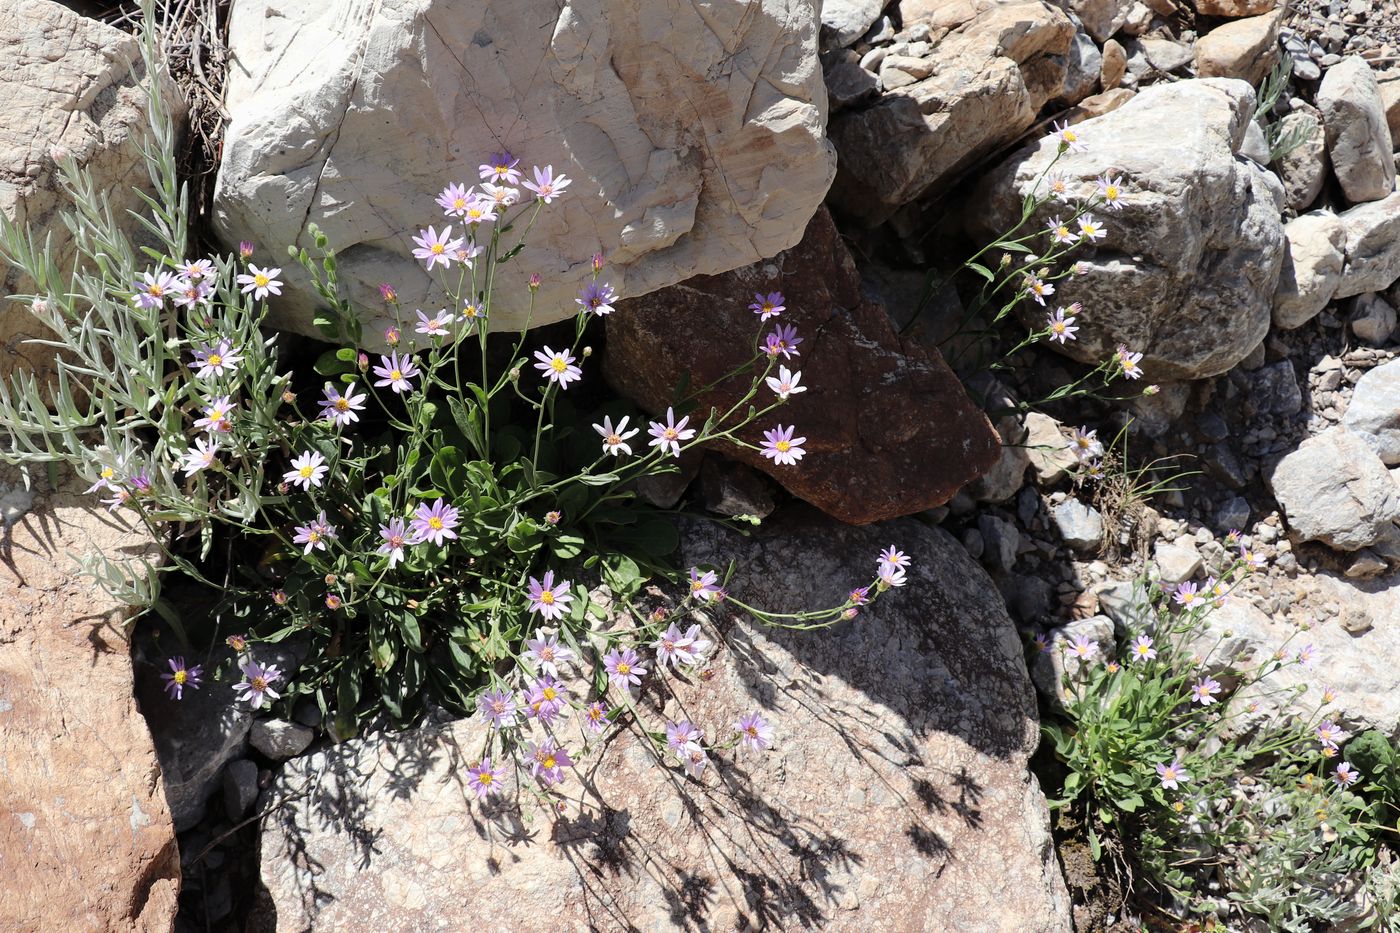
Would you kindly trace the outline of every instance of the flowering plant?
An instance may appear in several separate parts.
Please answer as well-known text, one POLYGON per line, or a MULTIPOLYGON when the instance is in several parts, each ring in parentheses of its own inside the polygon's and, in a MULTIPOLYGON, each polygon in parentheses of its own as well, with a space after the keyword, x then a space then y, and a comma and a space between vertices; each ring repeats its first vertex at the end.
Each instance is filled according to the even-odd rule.
MULTIPOLYGON (((164 547, 164 565, 94 554, 88 569, 129 604, 160 608, 184 642, 179 618, 160 598, 160 574, 175 569, 218 590, 217 614, 240 621, 229 643, 239 654, 238 696, 255 708, 311 697, 343 737, 381 711, 402 724, 416 716, 428 699, 460 715, 479 710, 501 730, 577 710, 596 732, 612 723, 649 670, 695 668, 712 645, 701 629, 638 610, 633 600, 656 574, 683 586, 693 606, 727 599, 718 569, 672 567, 679 534, 668 518, 636 497, 635 479, 671 470, 683 451, 717 441, 745 444, 735 433, 752 422, 774 418, 759 449, 779 467, 801 469, 804 437, 774 414, 803 386, 797 329, 772 320, 784 311, 782 294, 755 295, 756 337, 748 362, 728 375, 748 388, 728 410, 697 410, 693 391, 653 421, 609 401, 593 413, 571 403, 571 390, 589 377, 588 325, 615 310, 600 255, 580 285, 571 337, 535 347, 526 328, 501 347, 487 339, 500 266, 527 260, 526 237, 540 212, 568 194, 570 179, 546 165, 524 173, 513 155, 499 152, 480 165, 479 184, 451 183, 435 198, 446 219, 417 233, 413 253, 436 278, 441 308, 404 309, 390 284, 379 289, 389 327, 367 340, 359 313, 338 287, 338 257, 318 228, 308 228, 313 248, 290 250, 325 303, 315 322, 332 345, 307 370, 289 368, 279 340, 261 327, 283 287, 282 270, 246 241, 236 254, 188 258, 184 190, 176 176, 171 122, 157 91, 149 95, 152 135, 145 154, 154 189, 140 252, 122 233, 88 174, 66 154, 54 159, 74 209, 66 219, 81 261, 71 279, 55 267, 46 246, 0 215, 0 252, 37 283, 29 308, 53 333, 57 379, 47 386, 22 371, 0 386, 0 419, 11 439, 0 455, 19 464, 69 463, 115 516, 144 527, 164 547), (571 697, 557 677, 562 662, 594 666, 595 698, 571 697), (291 665, 256 660, 258 646, 291 639, 306 659, 291 665), (231 561, 226 579, 210 580, 207 561, 217 537, 233 553, 261 558, 231 561), (610 611, 632 618, 624 634, 592 637, 610 611)), ((809 629, 849 620, 884 591, 904 584, 907 558, 892 547, 877 561, 878 572, 838 607, 776 615, 731 599, 731 604, 770 624, 809 629)), ((478 789, 491 787, 504 756, 522 751, 546 787, 572 760, 555 739, 516 731, 473 769, 478 789)), ((707 747, 697 726, 676 723, 664 745, 695 774, 707 747)), ((180 657, 170 660, 169 695, 208 688, 212 673, 180 657)), ((754 713, 735 724, 734 741, 751 748, 767 746, 770 728, 754 713)), ((148 35, 145 46, 150 73, 160 68, 148 35)), ((531 316, 539 280, 528 286, 531 316)))
POLYGON ((1249 915, 1266 919, 1269 929, 1309 931, 1312 923, 1361 916, 1366 905, 1348 899, 1364 882, 1359 872, 1379 855, 1372 814, 1361 794, 1363 774, 1352 760, 1332 689, 1280 689, 1269 676, 1286 666, 1312 667, 1317 648, 1303 636, 1254 663, 1232 633, 1210 623, 1209 616, 1262 561, 1236 539, 1239 557, 1217 578, 1171 586, 1142 583, 1143 602, 1133 610, 1139 624, 1106 644, 1087 635, 1038 639, 1039 654, 1058 657, 1064 722, 1047 722, 1041 727, 1066 770, 1060 796, 1050 806, 1075 809, 1089 828, 1089 845, 1096 860, 1109 848, 1127 871, 1141 875, 1165 897, 1164 909, 1185 916, 1215 915, 1229 924, 1249 915))

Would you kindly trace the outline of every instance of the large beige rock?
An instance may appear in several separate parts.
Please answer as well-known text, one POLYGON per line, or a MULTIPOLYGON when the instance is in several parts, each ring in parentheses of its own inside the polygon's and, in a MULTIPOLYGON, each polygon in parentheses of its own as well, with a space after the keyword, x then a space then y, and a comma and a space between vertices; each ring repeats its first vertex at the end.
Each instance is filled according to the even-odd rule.
POLYGON ((1212 30, 1196 42, 1196 66, 1199 77, 1215 77, 1238 78, 1256 85, 1267 75, 1276 62, 1278 54, 1278 33, 1284 11, 1278 10, 1264 15, 1231 21, 1212 30))
MULTIPOLYGON (((1075 27, 1063 12, 1039 0, 1011 0, 1005 3, 971 0, 940 11, 959 15, 928 55, 935 67, 931 75, 881 95, 867 107, 844 110, 833 117, 829 133, 841 157, 830 200, 845 216, 873 225, 886 219, 898 208, 947 185, 983 157, 1025 132, 1044 103, 1061 95, 1066 79, 1065 58, 1074 39, 1075 27)), ((906 10, 905 24, 913 22, 906 10)))
MULTIPOLYGON (((132 186, 150 187, 139 151, 147 101, 138 41, 129 34, 77 14, 53 0, 8 0, 0 6, 0 211, 17 223, 29 225, 39 243, 50 233, 58 269, 70 267, 74 253, 70 238, 57 213, 68 204, 58 188, 52 150, 61 146, 92 173, 95 189, 106 194, 117 219, 142 206, 132 186)), ((43 379, 53 371, 54 349, 24 343, 28 338, 50 336, 21 303, 6 300, 9 295, 33 293, 34 283, 0 260, 0 379, 21 366, 43 379)), ((177 115, 183 109, 173 88, 167 88, 167 103, 177 115)), ((137 224, 130 220, 125 226, 135 232, 137 224)))
POLYGON ((1294 533, 1303 541, 1320 541, 1338 550, 1351 551, 1396 539, 1395 521, 1400 518, 1400 489, 1371 445, 1345 426, 1336 426, 1307 439, 1275 465, 1267 480, 1294 533))
MULTIPOLYGON (((1051 348, 1085 362, 1100 362, 1122 345, 1145 354, 1141 364, 1149 383, 1206 378, 1230 369, 1262 342, 1270 323, 1271 301, 1283 256, 1282 189, 1275 175, 1237 156, 1255 105, 1254 91, 1240 80, 1206 79, 1160 84, 1146 88, 1117 110, 1079 124, 1076 131, 1087 150, 1060 155, 1054 169, 1068 177, 1071 196, 1088 197, 1097 190, 1094 180, 1107 172, 1121 177, 1128 190, 1121 211, 1100 211, 1108 235, 1093 247, 1075 253, 1086 273, 1058 281, 1055 304, 1084 303, 1077 340, 1051 348), (1172 146, 1163 146, 1162 127, 1172 127, 1172 146), (1210 340, 1189 339, 1196 333, 1210 333, 1210 340)), ((1023 200, 1057 154, 1058 140, 1049 136, 1015 153, 985 178, 973 199, 968 222, 976 236, 991 239, 1020 220, 1023 200)), ((1065 216, 1064 206, 1053 201, 1040 207, 1027 229, 1043 229, 1052 216, 1065 216)), ((1026 322, 1043 327, 1045 310, 1026 301, 1026 322)))
POLYGON ((145 554, 151 543, 143 535, 123 530, 104 510, 90 511, 93 498, 64 493, 51 495, 4 533, 0 577, 0 930, 168 931, 173 923, 180 884, 178 851, 151 736, 132 698, 132 668, 121 608, 73 569, 76 555, 98 551, 113 558, 145 554))
MULTIPOLYGON (((511 330, 525 322, 529 273, 543 275, 532 320, 536 325, 570 316, 593 254, 602 251, 609 263, 608 279, 622 296, 640 295, 699 274, 718 274, 794 246, 831 183, 835 154, 824 136, 826 96, 817 54, 817 0, 731 0, 674 6, 642 0, 535 0, 509 3, 460 3, 453 0, 349 0, 296 4, 265 0, 238 0, 231 14, 229 44, 234 61, 226 93, 229 118, 215 199, 215 224, 229 243, 250 237, 280 257, 288 244, 305 244, 304 223, 317 222, 342 254, 341 276, 362 307, 382 306, 374 289, 381 280, 394 283, 408 308, 428 303, 431 279, 411 257, 413 233, 444 218, 432 199, 448 181, 476 182, 478 164, 503 147, 529 164, 550 165, 574 179, 564 198, 539 214, 524 252, 500 269, 494 289, 493 328, 511 330)), ((295 275, 285 297, 272 305, 276 326, 312 334, 313 295, 295 275)))
MULTIPOLYGON (((719 742, 744 711, 758 708, 774 727, 775 748, 764 754, 720 753, 698 782, 653 758, 632 728, 622 728, 559 785, 560 815, 509 784, 504 804, 485 806, 469 801, 463 770, 480 756, 485 734, 479 719, 356 740, 289 762, 270 793, 307 789, 265 819, 261 844, 263 899, 254 930, 535 929, 545 917, 552 929, 921 931, 970 930, 1011 933, 1070 930, 1069 905, 1050 838, 1044 799, 1025 762, 1037 744, 1036 709, 1018 637, 990 580, 951 536, 909 520, 860 529, 793 512, 749 539, 714 525, 688 525, 683 532, 683 563, 739 561, 730 589, 737 598, 787 610, 841 601, 852 582, 871 578, 875 552, 895 541, 913 558, 908 586, 847 624, 819 633, 783 632, 719 613, 724 635, 703 679, 673 680, 665 715, 689 718, 719 742)), ((571 722, 557 732, 576 751, 580 728, 571 722)), ((661 694, 648 689, 641 703, 649 710, 661 694)))
POLYGON ((1334 297, 1340 299, 1368 292, 1383 291, 1400 279, 1400 191, 1379 200, 1357 205, 1338 215, 1346 232, 1346 262, 1340 283, 1334 297))
POLYGON ((1283 184, 1288 206, 1295 212, 1305 212, 1317 199, 1326 180, 1328 164, 1326 149, 1326 136, 1319 116, 1309 108, 1289 113, 1279 121, 1279 134, 1281 139, 1296 137, 1300 139, 1299 144, 1274 162, 1274 167, 1283 184))
POLYGON ((1194 5, 1198 14, 1204 16, 1227 17, 1234 18, 1252 16, 1268 13, 1281 5, 1279 0, 1194 0, 1194 5))
POLYGON ((1391 137, 1384 104, 1376 77, 1368 62, 1360 56, 1349 56, 1327 70, 1317 91, 1316 104, 1322 114, 1333 171, 1347 199, 1354 204, 1379 200, 1394 192, 1396 174, 1391 137))
POLYGON ((1296 218, 1284 226, 1286 245, 1283 264, 1274 294, 1272 315, 1275 325, 1287 329, 1298 327, 1315 317, 1333 298, 1341 281, 1345 258, 1346 236, 1345 228, 1337 216, 1329 211, 1315 211, 1296 218))

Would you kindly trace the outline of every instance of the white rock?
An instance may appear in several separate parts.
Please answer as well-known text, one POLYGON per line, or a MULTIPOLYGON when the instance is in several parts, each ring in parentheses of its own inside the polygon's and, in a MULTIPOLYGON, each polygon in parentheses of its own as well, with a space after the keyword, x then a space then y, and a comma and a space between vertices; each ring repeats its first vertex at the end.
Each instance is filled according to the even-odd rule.
MULTIPOLYGON (((950 14, 953 24, 933 50, 938 73, 881 97, 869 107, 846 110, 832 117, 829 133, 840 154, 838 174, 829 199, 848 216, 870 225, 882 223, 900 207, 954 180, 979 159, 1016 138, 1035 122, 1036 111, 1063 92, 1066 74, 1065 57, 1076 33, 1066 14, 1039 0, 1010 0, 1004 3, 960 4, 933 3, 934 12, 950 14)), ((915 21, 908 2, 901 5, 906 26, 915 21)))
MULTIPOLYGON (((1057 302, 1081 301, 1086 309, 1077 341, 1051 348, 1080 360, 1098 363, 1124 345, 1145 354, 1141 364, 1149 382, 1171 382, 1207 377, 1230 369, 1261 343, 1269 327, 1272 297, 1283 255, 1282 188, 1274 174, 1236 156, 1255 106, 1254 90, 1239 80, 1207 79, 1153 85, 1113 112, 1081 123, 1076 128, 1088 151, 1065 153, 1054 165, 1070 179, 1071 195, 1087 196, 1096 190, 1095 179, 1107 171, 1122 177, 1129 191, 1122 209, 1103 216, 1108 236, 1081 256, 1087 274, 1058 282, 1057 302), (1172 126, 1172 146, 1162 145, 1163 126, 1172 126), (1190 333, 1210 333, 1210 340, 1180 339, 1190 333)), ((1019 221, 1023 198, 1057 156, 1058 142, 1049 137, 1014 154, 982 182, 967 220, 976 236, 990 239, 1019 221)), ((1042 228, 1063 207, 1048 203, 1033 216, 1031 226, 1042 228)), ((1027 313, 1026 322, 1043 325, 1043 314, 1027 313)))
MULTIPOLYGON (((225 100, 229 116, 215 198, 215 225, 227 243, 250 237, 278 257, 288 244, 306 245, 304 222, 317 222, 341 254, 341 282, 359 309, 382 308, 376 284, 391 281, 405 306, 439 306, 429 275, 411 257, 411 234, 446 220, 432 199, 449 181, 476 182, 478 164, 503 147, 530 164, 551 165, 574 180, 564 197, 540 213, 524 252, 499 270, 494 288, 492 329, 514 330, 524 322, 529 302, 526 278, 533 271, 544 276, 531 320, 538 325, 570 316, 593 253, 605 253, 608 280, 622 297, 640 295, 699 274, 721 273, 796 245, 834 174, 834 151, 823 135, 827 99, 817 53, 817 0, 728 0, 676 7, 639 0, 524 0, 512 3, 461 3, 448 0, 327 0, 321 3, 239 0, 229 23, 230 70, 225 100)), ((289 284, 283 300, 271 304, 274 325, 311 334, 314 295, 292 263, 281 262, 289 284)), ((365 321, 370 343, 385 321, 365 321)))
POLYGON ((1279 121, 1280 139, 1296 134, 1301 135, 1302 142, 1278 159, 1274 166, 1282 181, 1286 194, 1288 206, 1296 212, 1306 211, 1316 200, 1321 191, 1327 175, 1326 137, 1320 119, 1310 108, 1289 113, 1279 121))
MULTIPOLYGON (((37 244, 50 235, 54 267, 67 271, 75 254, 72 238, 58 212, 69 206, 59 186, 51 151, 61 147, 91 173, 93 185, 109 199, 112 214, 130 234, 141 230, 127 211, 146 211, 132 187, 150 188, 140 150, 145 135, 147 90, 138 74, 140 55, 137 40, 130 34, 88 18, 50 0, 6 0, 0 4, 0 176, 0 208, 10 220, 28 225, 37 244)), ((20 367, 43 380, 54 372, 54 349, 24 342, 31 338, 51 336, 25 308, 8 300, 9 295, 34 293, 35 284, 0 259, 0 379, 20 367)), ((178 121, 183 115, 184 104, 173 84, 165 88, 164 100, 178 121)))
POLYGON ((1386 342, 1394 331, 1397 323, 1396 310, 1387 300, 1377 293, 1369 293, 1357 297, 1349 322, 1353 333, 1358 339, 1373 346, 1378 346, 1386 342))
POLYGON ((1329 211, 1316 211, 1297 217, 1284 226, 1286 245, 1283 262, 1273 299, 1272 319, 1275 325, 1287 329, 1298 327, 1315 317, 1332 299, 1340 284, 1345 263, 1346 231, 1340 219, 1329 211))
POLYGON ((1077 551, 1087 552, 1096 549, 1102 544, 1104 532, 1104 523, 1101 515, 1097 510, 1075 498, 1071 498, 1051 509, 1051 518, 1065 543, 1077 551))
POLYGON ((1400 517, 1400 491, 1378 455, 1366 441, 1341 424, 1305 440, 1274 467, 1268 480, 1292 530, 1304 541, 1317 540, 1339 550, 1357 550, 1395 537, 1394 521, 1400 517))
POLYGON ((1193 543, 1170 543, 1158 542, 1154 550, 1154 561, 1158 570, 1158 577, 1163 583, 1176 584, 1190 580, 1202 568, 1202 558, 1193 543))
POLYGON ((1348 200, 1357 203, 1380 200, 1393 192, 1396 177, 1391 136, 1377 80, 1368 62, 1359 56, 1349 56, 1326 70, 1316 97, 1317 107, 1322 113, 1333 170, 1348 200))
POLYGON ((1334 297, 1340 299, 1367 292, 1383 291, 1400 278, 1400 191, 1380 200, 1358 205, 1338 214, 1346 233, 1346 262, 1340 283, 1334 297))
MULTIPOLYGON (((1400 360, 1396 360, 1368 370, 1356 384, 1342 422, 1375 450, 1383 462, 1389 466, 1400 464, 1400 360)), ((1392 309, 1391 316, 1393 324, 1394 314, 1392 309)))
POLYGON ((1033 411, 1027 413, 1025 420, 1026 435, 1024 443, 1029 454, 1031 471, 1039 485, 1052 485, 1061 479, 1077 466, 1078 462, 1058 421, 1042 413, 1033 411))
POLYGON ((878 20, 887 0, 824 0, 820 5, 824 47, 845 47, 853 44, 865 34, 878 20))

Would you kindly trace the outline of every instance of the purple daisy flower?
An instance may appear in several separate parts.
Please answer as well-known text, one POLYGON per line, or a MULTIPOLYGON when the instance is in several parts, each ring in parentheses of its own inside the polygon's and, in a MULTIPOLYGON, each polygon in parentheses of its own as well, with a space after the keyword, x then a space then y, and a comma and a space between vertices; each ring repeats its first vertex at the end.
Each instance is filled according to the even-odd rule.
POLYGON ((614 310, 613 303, 616 299, 616 294, 610 285, 604 282, 595 280, 586 284, 580 293, 580 297, 575 300, 584 310, 598 316, 605 316, 614 310))
POLYGON ((404 354, 402 359, 396 351, 392 351, 390 356, 381 356, 381 365, 374 368, 373 373, 381 378, 373 384, 378 387, 388 386, 396 393, 411 391, 413 387, 410 380, 420 374, 410 354, 404 354))
POLYGON ((133 301, 140 309, 147 310, 161 307, 165 299, 177 290, 179 281, 176 275, 166 271, 151 272, 146 270, 141 278, 134 283, 133 301))
POLYGON ((621 689, 625 690, 634 685, 640 685, 642 676, 648 671, 641 666, 638 654, 631 648, 620 649, 614 648, 604 656, 604 665, 611 683, 621 689))
POLYGON ((194 352, 194 362, 190 365, 196 369, 196 377, 203 379, 222 375, 234 372, 238 363, 242 361, 242 357, 233 347, 231 341, 221 340, 216 344, 203 346, 194 352))
POLYGON ((689 588, 690 596, 698 600, 710 601, 719 590, 716 572, 707 570, 702 573, 698 568, 691 568, 689 572, 689 588))
POLYGON ((775 291, 765 296, 761 293, 755 293, 753 302, 748 307, 754 313, 760 315, 761 322, 767 322, 770 318, 780 315, 785 309, 783 293, 775 291))
POLYGON ((239 699, 248 701, 254 709, 261 709, 264 704, 279 698, 279 694, 271 686, 281 680, 282 674, 275 665, 262 666, 251 660, 243 662, 240 667, 246 679, 233 685, 233 689, 239 694, 239 699))
POLYGON ((166 682, 165 690, 173 698, 180 701, 183 697, 183 690, 186 686, 196 689, 200 689, 200 678, 202 674, 202 665, 197 665, 187 668, 183 657, 176 657, 168 660, 171 672, 160 675, 166 682))
POLYGON ((526 695, 526 713, 527 717, 536 719, 545 724, 552 722, 555 717, 567 707, 567 691, 563 684, 552 676, 546 675, 537 680, 528 687, 526 695))
POLYGON ((1157 764, 1156 771, 1161 781, 1161 786, 1165 789, 1177 789, 1180 783, 1189 781, 1192 777, 1185 769, 1179 757, 1176 757, 1169 765, 1157 764))
POLYGON ((559 676, 557 665, 572 660, 574 656, 571 650, 565 646, 559 644, 557 634, 543 634, 534 638, 527 640, 525 656, 535 662, 541 672, 555 677, 559 676))
POLYGON ((520 161, 508 152, 500 152, 491 155, 486 163, 479 165, 479 178, 483 181, 492 181, 499 184, 516 185, 520 183, 521 173, 517 167, 520 161))
POLYGON ((673 668, 683 661, 688 664, 694 664, 693 640, 685 635, 674 622, 651 645, 656 651, 658 665, 672 664, 673 668))
POLYGON ((477 701, 478 710, 491 725, 496 728, 503 728, 513 726, 516 721, 517 707, 515 701, 514 694, 508 690, 503 689, 493 692, 485 692, 478 696, 477 701))
POLYGON ((765 351, 770 358, 780 355, 780 353, 786 360, 801 353, 795 348, 804 341, 796 336, 796 327, 789 325, 780 324, 765 338, 765 351))
POLYGON ((666 727, 667 745, 668 749, 679 757, 683 759, 693 750, 702 750, 703 732, 687 720, 683 720, 679 722, 668 723, 666 727))
POLYGON ((389 567, 392 568, 405 558, 405 547, 411 543, 409 533, 402 518, 394 518, 387 524, 380 527, 379 532, 384 542, 377 548, 377 553, 389 555, 389 567))
POLYGON ((553 738, 548 738, 537 744, 528 742, 526 749, 532 773, 548 787, 564 779, 564 769, 573 766, 573 762, 568 753, 553 738))
POLYGON ((1203 678, 1191 687, 1191 702, 1198 702, 1204 706, 1208 706, 1216 702, 1215 695, 1221 691, 1221 684, 1208 676, 1203 678))
POLYGON ((413 543, 430 542, 440 546, 444 545, 446 539, 455 539, 459 537, 453 529, 459 526, 459 511, 454 507, 446 505, 440 496, 431 507, 422 503, 416 509, 411 524, 413 543))
POLYGON ((328 384, 324 389, 325 398, 320 403, 322 409, 321 417, 340 427, 358 421, 358 412, 363 410, 367 394, 356 394, 353 381, 347 387, 343 394, 332 385, 328 384))
POLYGON ((489 756, 484 758, 476 765, 468 768, 468 785, 474 792, 477 800, 498 795, 501 791, 507 772, 504 767, 495 765, 489 756))
POLYGON ((560 581, 556 586, 553 570, 545 571, 543 581, 530 577, 527 595, 530 602, 530 611, 538 613, 547 620, 560 619, 565 614, 573 597, 569 592, 570 581, 560 581))
POLYGON ((293 543, 306 545, 304 554, 310 554, 313 549, 320 550, 327 550, 326 542, 337 537, 336 528, 328 522, 323 509, 316 520, 305 526, 296 526, 293 543))
POLYGON ((756 711, 745 714, 735 724, 735 730, 738 734, 740 746, 749 751, 758 752, 771 748, 773 735, 771 725, 756 711))
POLYGON ((561 389, 566 389, 571 382, 581 379, 581 368, 575 364, 576 359, 569 350, 555 351, 547 345, 541 350, 535 351, 534 356, 537 361, 534 365, 550 382, 558 384, 561 389))
POLYGON ((536 165, 532 170, 535 181, 524 181, 522 186, 536 193, 537 197, 546 204, 552 203, 553 199, 562 195, 563 190, 571 184, 571 180, 561 173, 557 176, 554 175, 552 165, 548 165, 542 170, 536 165))
POLYGON ((668 451, 672 456, 679 457, 681 451, 680 442, 689 440, 695 436, 696 431, 686 427, 690 416, 683 417, 676 423, 673 408, 668 407, 666 423, 656 422, 649 422, 649 435, 653 438, 648 445, 657 447, 664 456, 668 451))
POLYGON ((449 268, 454 254, 465 243, 463 238, 451 239, 452 226, 448 225, 439 233, 432 225, 413 238, 413 242, 418 245, 413 251, 413 257, 424 260, 426 269, 430 271, 438 264, 449 268))
POLYGON ((779 465, 796 465, 806 453, 801 445, 806 442, 806 437, 794 437, 795 425, 785 427, 780 424, 773 429, 764 431, 765 442, 760 447, 761 455, 772 460, 779 465))
POLYGON ((585 709, 585 725, 596 734, 601 734, 611 723, 609 716, 609 708, 602 701, 594 701, 585 709))

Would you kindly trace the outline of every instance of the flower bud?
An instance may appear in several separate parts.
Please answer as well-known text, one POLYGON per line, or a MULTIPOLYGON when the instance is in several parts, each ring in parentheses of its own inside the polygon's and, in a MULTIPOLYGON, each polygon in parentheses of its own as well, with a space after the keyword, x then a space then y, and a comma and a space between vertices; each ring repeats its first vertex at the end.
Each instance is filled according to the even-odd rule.
POLYGON ((590 358, 593 352, 591 346, 585 346, 582 351, 582 357, 585 359, 590 358))
POLYGON ((61 145, 52 145, 49 150, 50 158, 56 163, 62 162, 70 158, 72 154, 68 147, 61 145))
POLYGON ((408 599, 406 603, 407 608, 415 610, 419 608, 419 602, 415 599, 408 599))
MULTIPOLYGON (((247 642, 245 636, 237 634, 228 636, 226 643, 229 647, 236 651, 241 652, 247 648, 247 642)), ((282 598, 278 604, 284 604, 286 599, 285 593, 280 590, 276 590, 273 595, 275 600, 278 594, 282 594, 282 598)))
POLYGON ((386 344, 390 347, 397 347, 401 340, 401 332, 396 326, 389 326, 384 333, 384 337, 386 344))
POLYGON ((286 605, 288 598, 284 590, 278 589, 273 591, 272 596, 274 603, 279 606, 286 605))
POLYGON ((596 253, 592 258, 592 269, 595 274, 600 272, 602 269, 605 262, 601 253, 596 253))
POLYGON ((1160 391, 1160 386, 1153 384, 1145 387, 1143 391, 1143 395, 1148 396, 1152 396, 1158 394, 1160 391))
POLYGON ((358 369, 363 373, 367 372, 370 366, 370 361, 368 356, 365 352, 358 353, 357 362, 358 369))
POLYGON ((545 514, 544 519, 551 526, 559 524, 562 518, 562 513, 557 510, 551 510, 545 514))
POLYGON ((296 400, 296 395, 292 390, 288 389, 282 392, 281 397, 282 401, 287 404, 293 404, 296 400))
POLYGON ((337 581, 337 576, 332 573, 326 575, 324 578, 324 582, 327 587, 331 587, 335 585, 337 581))
POLYGON ((378 287, 379 292, 383 301, 387 304, 391 304, 397 301, 397 293, 393 286, 386 282, 381 282, 378 287))
POLYGON ((537 273, 532 273, 529 277, 528 285, 530 290, 533 292, 538 290, 541 284, 541 276, 537 273))
POLYGON ((254 254, 255 246, 251 241, 244 240, 239 243, 239 255, 241 259, 245 261, 251 258, 254 254))
POLYGON ((521 375, 521 370, 517 367, 510 370, 509 377, 512 382, 518 382, 521 375))
POLYGON ((290 494, 290 485, 284 481, 279 483, 276 488, 279 494, 284 495, 290 494))
POLYGON ((328 609, 332 610, 336 610, 340 608, 342 604, 341 598, 335 594, 328 594, 325 599, 325 604, 328 609))

